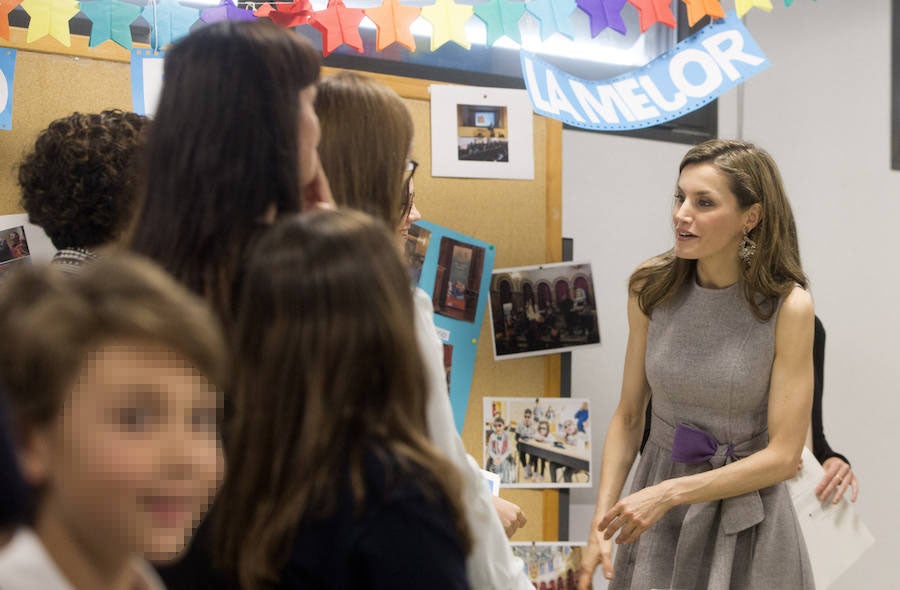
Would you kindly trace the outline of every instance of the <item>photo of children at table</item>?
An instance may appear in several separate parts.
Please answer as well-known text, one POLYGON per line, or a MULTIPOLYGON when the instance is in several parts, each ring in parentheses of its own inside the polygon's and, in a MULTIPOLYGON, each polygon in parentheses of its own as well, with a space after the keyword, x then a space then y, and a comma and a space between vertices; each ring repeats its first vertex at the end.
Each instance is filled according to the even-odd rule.
POLYGON ((555 543, 513 543, 513 553, 522 559, 534 588, 538 590, 576 590, 575 572, 580 568, 583 550, 583 544, 555 543))
POLYGON ((504 487, 584 487, 591 484, 589 403, 585 399, 571 398, 484 398, 484 430, 485 434, 484 469, 499 475, 504 487))

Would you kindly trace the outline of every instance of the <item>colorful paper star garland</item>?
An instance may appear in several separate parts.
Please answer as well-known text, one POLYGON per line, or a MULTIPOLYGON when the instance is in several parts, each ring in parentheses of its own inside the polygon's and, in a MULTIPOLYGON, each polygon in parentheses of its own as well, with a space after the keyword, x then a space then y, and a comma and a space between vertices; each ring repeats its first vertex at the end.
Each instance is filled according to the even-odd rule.
POLYGON ((591 37, 596 38, 605 28, 611 28, 624 36, 627 32, 627 28, 621 16, 622 9, 626 3, 626 0, 577 0, 578 7, 589 16, 591 31, 591 37))
POLYGON ((682 0, 687 8, 688 25, 693 26, 705 16, 709 16, 713 18, 725 18, 725 11, 718 0, 682 0))
POLYGON ((519 21, 525 12, 525 4, 521 2, 508 2, 504 0, 490 0, 486 3, 475 5, 474 15, 484 22, 487 29, 487 46, 493 46, 501 37, 505 36, 521 45, 521 35, 519 27, 519 21))
POLYGON ((18 7, 22 0, 0 0, 0 37, 9 40, 10 38, 10 33, 8 19, 8 14, 17 7, 18 7))
POLYGON ((571 21, 571 15, 577 8, 575 0, 532 0, 526 3, 526 10, 540 22, 541 39, 545 40, 554 33, 559 33, 574 40, 574 27, 571 21))
POLYGON ((69 21, 79 12, 78 3, 74 0, 23 0, 21 5, 30 17, 26 40, 27 44, 46 36, 51 36, 67 47, 71 47, 71 40, 69 30, 69 21))
POLYGON ((268 18, 280 26, 287 28, 291 28, 307 24, 313 14, 313 9, 309 0, 296 0, 289 5, 277 4, 276 9, 268 12, 268 18))
POLYGON ((471 46, 465 33, 465 24, 473 16, 474 10, 473 6, 456 4, 453 0, 437 0, 434 4, 422 7, 421 16, 432 24, 433 30, 430 47, 432 52, 448 42, 452 41, 468 50, 471 46))
POLYGON ((642 34, 654 24, 658 22, 675 29, 676 24, 675 14, 673 14, 669 0, 628 0, 628 2, 638 9, 640 18, 640 29, 642 34))
POLYGON ((773 10, 773 6, 771 0, 735 0, 735 9, 739 18, 744 16, 749 10, 755 7, 763 10, 769 12, 773 10))
POLYGON ((322 34, 322 53, 326 57, 341 45, 345 44, 362 53, 364 49, 362 39, 359 32, 359 25, 365 14, 363 9, 347 8, 342 0, 329 0, 325 10, 315 12, 308 22, 322 34))
POLYGON ((376 51, 382 51, 391 44, 397 43, 412 52, 416 51, 415 39, 411 30, 411 25, 420 15, 421 9, 417 7, 400 5, 398 0, 385 0, 381 6, 363 10, 365 14, 374 22, 377 28, 376 41, 376 51))
POLYGON ((92 21, 89 43, 89 47, 94 47, 106 41, 111 40, 125 49, 132 50, 132 37, 130 27, 131 23, 140 16, 142 10, 140 6, 119 0, 89 0, 80 3, 80 10, 92 21))
POLYGON ((201 20, 207 23, 212 23, 226 20, 239 21, 244 21, 257 20, 253 11, 239 8, 230 0, 222 0, 218 6, 202 9, 200 16, 201 20))
POLYGON ((142 13, 143 18, 150 23, 151 33, 150 43, 152 48, 159 49, 188 34, 192 25, 198 20, 199 10, 184 6, 175 0, 149 0, 142 13))

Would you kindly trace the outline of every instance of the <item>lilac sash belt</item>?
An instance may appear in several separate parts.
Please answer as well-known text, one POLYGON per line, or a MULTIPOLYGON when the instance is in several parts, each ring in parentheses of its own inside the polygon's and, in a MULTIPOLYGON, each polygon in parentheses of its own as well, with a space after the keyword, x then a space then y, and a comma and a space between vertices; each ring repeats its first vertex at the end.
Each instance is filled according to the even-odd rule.
MULTIPOLYGON (((672 460, 679 463, 698 464, 707 462, 715 469, 734 461, 748 456, 765 447, 768 443, 768 434, 767 429, 745 441, 722 443, 703 430, 684 424, 673 427, 653 413, 651 424, 650 441, 666 450, 671 449, 672 460)), ((754 491, 742 495, 715 501, 691 505, 685 522, 695 519, 706 520, 703 513, 712 518, 721 502, 721 524, 723 532, 728 535, 732 535, 756 525, 764 519, 762 501, 758 492, 754 491)))

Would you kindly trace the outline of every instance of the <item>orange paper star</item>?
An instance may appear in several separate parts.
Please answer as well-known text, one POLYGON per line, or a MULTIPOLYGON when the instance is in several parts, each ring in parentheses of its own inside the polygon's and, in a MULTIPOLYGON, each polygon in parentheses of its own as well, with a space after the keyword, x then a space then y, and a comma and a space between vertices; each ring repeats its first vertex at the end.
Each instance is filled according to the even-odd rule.
POLYGON ((13 11, 20 4, 22 0, 0 0, 0 37, 9 40, 10 38, 10 33, 8 17, 9 13, 13 11))
POLYGON ((643 34, 651 26, 657 22, 663 23, 671 28, 675 28, 676 24, 676 20, 671 8, 669 0, 627 0, 639 11, 640 17, 640 29, 643 34))
POLYGON ((421 13, 423 17, 432 24, 433 30, 431 42, 431 52, 450 41, 453 41, 467 50, 472 46, 465 33, 465 24, 474 15, 474 7, 470 5, 458 5, 452 0, 437 0, 434 4, 423 7, 421 13))
POLYGON ((381 6, 364 10, 365 14, 374 22, 377 28, 376 47, 377 51, 382 51, 391 44, 397 43, 413 52, 416 50, 415 39, 411 30, 411 25, 420 15, 421 9, 417 7, 400 5, 398 0, 385 0, 381 6))
POLYGON ((709 16, 713 18, 725 18, 725 13, 723 8, 718 0, 682 0, 687 8, 687 14, 689 25, 693 26, 701 19, 705 16, 709 16))
POLYGON ((323 56, 327 56, 343 43, 363 53, 363 43, 359 31, 359 25, 365 14, 363 9, 347 8, 342 0, 330 0, 325 10, 315 12, 308 22, 322 33, 322 46, 323 56))

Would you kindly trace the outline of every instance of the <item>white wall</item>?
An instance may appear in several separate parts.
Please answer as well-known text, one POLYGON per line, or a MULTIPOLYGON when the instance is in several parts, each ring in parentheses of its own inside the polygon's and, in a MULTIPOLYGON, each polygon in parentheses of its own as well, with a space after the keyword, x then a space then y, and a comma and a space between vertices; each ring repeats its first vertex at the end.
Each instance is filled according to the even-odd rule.
MULTIPOLYGON (((769 150, 779 164, 797 217, 804 266, 811 279, 817 310, 826 327, 825 428, 832 446, 849 457, 862 485, 858 510, 876 538, 876 545, 831 588, 840 589, 879 588, 893 585, 900 546, 893 437, 900 414, 898 343, 900 278, 894 276, 900 253, 900 173, 890 171, 890 0, 869 0, 851 3, 838 0, 800 0, 787 9, 778 1, 770 14, 754 9, 745 20, 749 30, 772 63, 771 68, 720 100, 720 135, 750 140, 769 150), (738 108, 738 95, 743 93, 743 113, 738 108)), ((627 331, 625 313, 627 276, 638 262, 671 246, 668 211, 678 163, 688 146, 572 131, 564 132, 563 234, 575 238, 575 258, 593 261, 603 346, 573 355, 573 394, 592 397, 594 432, 602 436, 618 397, 627 331)), ((574 492, 570 523, 572 540, 585 540, 595 491, 574 492)), ((594 446, 594 459, 599 463, 602 438, 594 446)))

